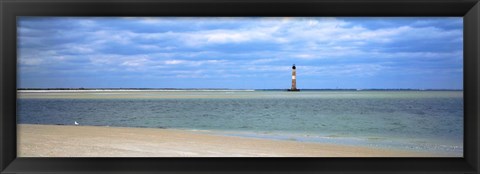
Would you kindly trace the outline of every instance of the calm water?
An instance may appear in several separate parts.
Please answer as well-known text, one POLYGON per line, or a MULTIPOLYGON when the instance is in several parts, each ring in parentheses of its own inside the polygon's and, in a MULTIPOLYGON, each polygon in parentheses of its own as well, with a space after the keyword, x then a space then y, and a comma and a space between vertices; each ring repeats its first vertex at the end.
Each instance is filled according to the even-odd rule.
POLYGON ((45 93, 19 93, 18 108, 18 122, 32 124, 58 124, 71 125, 76 121, 83 125, 164 128, 196 130, 208 133, 216 133, 237 136, 344 144, 425 151, 433 151, 445 153, 449 156, 463 156, 463 92, 459 91, 311 91, 305 92, 253 91, 164 91, 118 92, 105 92, 45 93))

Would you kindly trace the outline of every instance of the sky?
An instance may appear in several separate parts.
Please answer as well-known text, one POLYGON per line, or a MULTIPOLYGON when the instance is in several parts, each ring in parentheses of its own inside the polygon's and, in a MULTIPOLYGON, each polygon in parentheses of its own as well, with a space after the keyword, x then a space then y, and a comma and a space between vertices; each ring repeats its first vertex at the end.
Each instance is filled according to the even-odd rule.
POLYGON ((408 88, 417 89, 463 89, 463 19, 459 17, 351 17, 347 18, 319 17, 140 17, 19 17, 17 22, 18 84, 19 88, 218 88, 241 89, 288 89, 291 85, 291 66, 295 63, 297 70, 297 88, 302 89, 340 88, 359 89, 375 88, 390 89, 408 88))

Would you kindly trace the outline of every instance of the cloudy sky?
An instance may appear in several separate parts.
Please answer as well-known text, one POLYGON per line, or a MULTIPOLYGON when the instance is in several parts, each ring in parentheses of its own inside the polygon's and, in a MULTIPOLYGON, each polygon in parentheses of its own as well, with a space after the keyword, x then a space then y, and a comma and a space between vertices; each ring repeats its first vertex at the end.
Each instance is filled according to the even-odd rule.
POLYGON ((441 89, 463 89, 463 75, 463 25, 462 18, 271 18, 180 18, 170 17, 148 18, 129 18, 109 17, 105 18, 29 17, 20 17, 18 21, 18 79, 19 87, 26 88, 60 87, 109 88, 221 88, 244 89, 285 89, 290 87, 291 79, 291 64, 297 64, 297 88, 398 88, 441 89))

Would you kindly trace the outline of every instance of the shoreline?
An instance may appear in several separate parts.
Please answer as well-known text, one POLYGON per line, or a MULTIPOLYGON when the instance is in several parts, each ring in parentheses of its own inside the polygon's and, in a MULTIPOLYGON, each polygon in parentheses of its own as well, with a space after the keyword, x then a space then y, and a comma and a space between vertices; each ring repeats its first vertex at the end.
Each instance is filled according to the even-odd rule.
POLYGON ((121 127, 87 126, 51 125, 28 124, 19 124, 17 128, 18 146, 17 156, 22 157, 440 157, 445 155, 438 153, 388 149, 346 145, 265 139, 211 134, 189 130, 121 127))

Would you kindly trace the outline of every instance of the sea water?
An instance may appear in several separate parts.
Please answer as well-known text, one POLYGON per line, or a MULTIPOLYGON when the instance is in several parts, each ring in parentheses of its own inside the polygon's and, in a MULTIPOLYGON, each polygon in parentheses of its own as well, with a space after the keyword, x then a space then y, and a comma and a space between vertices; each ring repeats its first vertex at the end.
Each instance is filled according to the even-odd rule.
POLYGON ((73 125, 76 120, 80 125, 105 126, 163 128, 194 130, 201 132, 237 136, 294 141, 315 142, 421 151, 439 152, 447 156, 463 157, 463 91, 306 91, 296 92, 274 91, 108 91, 96 91, 94 92, 59 92, 55 93, 44 92, 30 96, 28 92, 19 92, 17 103, 17 116, 19 124, 44 124, 73 125))

